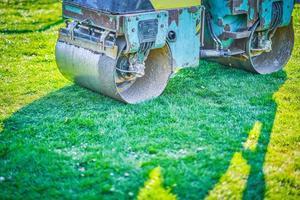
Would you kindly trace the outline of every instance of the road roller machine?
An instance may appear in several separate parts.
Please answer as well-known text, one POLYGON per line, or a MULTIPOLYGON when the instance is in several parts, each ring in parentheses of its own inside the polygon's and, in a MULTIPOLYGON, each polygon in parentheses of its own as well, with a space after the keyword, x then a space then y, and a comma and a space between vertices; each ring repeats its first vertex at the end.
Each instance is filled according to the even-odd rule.
POLYGON ((197 0, 63 0, 62 8, 66 26, 59 31, 59 36, 56 46, 56 59, 59 70, 68 79, 81 86, 123 102, 131 104, 139 103, 157 97, 162 94, 170 78, 182 68, 193 67, 198 67, 200 59, 206 59, 232 67, 243 69, 253 73, 266 74, 272 73, 282 69, 290 58, 294 43, 294 35, 292 19, 293 8, 296 2, 292 0, 206 0, 201 1, 197 0))

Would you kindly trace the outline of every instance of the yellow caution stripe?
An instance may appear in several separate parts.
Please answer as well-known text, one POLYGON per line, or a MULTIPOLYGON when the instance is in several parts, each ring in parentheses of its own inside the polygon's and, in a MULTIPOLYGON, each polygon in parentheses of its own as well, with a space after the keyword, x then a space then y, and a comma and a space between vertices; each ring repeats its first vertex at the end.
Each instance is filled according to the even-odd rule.
POLYGON ((199 6, 201 4, 201 0, 150 0, 155 10, 169 9, 182 8, 186 7, 199 6))

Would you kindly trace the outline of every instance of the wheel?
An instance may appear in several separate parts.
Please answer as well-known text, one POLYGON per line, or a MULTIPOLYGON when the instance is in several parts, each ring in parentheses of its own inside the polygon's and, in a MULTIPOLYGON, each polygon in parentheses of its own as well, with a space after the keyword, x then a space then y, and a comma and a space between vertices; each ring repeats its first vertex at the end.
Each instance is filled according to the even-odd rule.
POLYGON ((250 62, 246 62, 245 64, 248 69, 254 72, 261 74, 267 74, 275 72, 281 70, 287 63, 291 56, 293 50, 294 44, 294 35, 293 24, 291 23, 287 26, 278 28, 274 33, 273 37, 271 38, 272 42, 272 51, 268 52, 257 53, 254 49, 252 45, 256 42, 257 38, 257 32, 253 32, 247 43, 247 53, 250 62))
POLYGON ((115 80, 118 92, 123 101, 127 102, 132 104, 142 102, 146 100, 152 99, 159 96, 164 90, 171 74, 171 59, 167 45, 165 48, 151 50, 145 63, 145 75, 141 77, 135 78, 128 77, 129 79, 120 82, 119 73, 120 72, 116 71, 115 76, 115 80))
MULTIPOLYGON (((58 67, 62 74, 68 79, 79 85, 94 91, 108 96, 126 103, 133 104, 139 103, 157 97, 162 94, 168 82, 171 72, 171 60, 169 50, 167 46, 163 48, 151 50, 145 63, 145 75, 141 77, 135 77, 130 74, 120 74, 118 69, 125 68, 129 64, 126 60, 126 55, 122 55, 122 51, 117 59, 113 59, 103 54, 97 54, 86 49, 58 41, 56 47, 56 59, 58 67)), ((124 49, 124 46, 120 45, 118 49, 124 49)), ((120 44, 124 44, 124 42, 120 42, 120 44)))
POLYGON ((253 45, 256 41, 256 37, 258 33, 256 31, 257 25, 252 29, 254 30, 249 38, 245 41, 240 42, 241 49, 247 49, 244 55, 231 56, 227 57, 214 58, 212 60, 225 65, 241 69, 260 74, 267 74, 275 72, 282 69, 287 63, 291 56, 293 50, 294 44, 294 34, 293 23, 291 22, 288 26, 277 28, 274 33, 271 39, 272 45, 271 51, 267 52, 258 52, 253 45))

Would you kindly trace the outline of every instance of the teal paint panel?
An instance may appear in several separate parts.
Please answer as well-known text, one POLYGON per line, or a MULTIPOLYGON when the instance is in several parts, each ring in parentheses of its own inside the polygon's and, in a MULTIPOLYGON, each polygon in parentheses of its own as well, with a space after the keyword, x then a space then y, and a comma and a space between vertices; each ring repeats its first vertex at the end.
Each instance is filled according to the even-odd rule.
POLYGON ((172 53, 173 63, 173 68, 178 69, 188 67, 195 67, 199 65, 200 42, 200 38, 199 33, 197 29, 197 26, 200 21, 200 8, 199 6, 197 12, 192 13, 187 9, 182 9, 179 15, 178 24, 174 21, 169 25, 169 31, 174 31, 176 34, 176 41, 169 41, 168 43, 172 53))
MULTIPOLYGON (((203 0, 203 4, 206 8, 210 15, 212 26, 214 33, 218 36, 222 43, 225 49, 230 47, 234 41, 233 39, 229 39, 222 37, 222 36, 225 31, 236 32, 249 29, 259 18, 260 22, 260 26, 258 30, 262 30, 262 31, 270 29, 272 25, 273 5, 274 2, 282 2, 282 11, 283 13, 282 20, 279 26, 286 26, 290 24, 292 14, 294 5, 294 0, 244 0, 238 1, 230 0, 226 1, 214 0, 203 0)), ((206 40, 210 40, 210 34, 206 30, 206 40)), ((212 43, 212 41, 209 42, 212 43)))
POLYGON ((71 12, 81 15, 83 14, 82 11, 82 9, 78 7, 71 5, 64 5, 64 9, 71 12))
MULTIPOLYGON (((211 18, 212 28, 215 34, 221 39, 225 29, 229 29, 231 32, 235 32, 242 29, 246 29, 247 27, 247 15, 249 7, 248 6, 248 1, 244 1, 242 4, 232 7, 232 2, 228 4, 228 1, 210 0, 204 0, 204 5, 208 10, 211 15, 211 18)), ((220 41, 222 42, 224 48, 228 48, 235 41, 232 39, 225 39, 220 41)), ((210 34, 206 31, 206 38, 210 38, 210 34)))
POLYGON ((286 26, 290 24, 291 20, 291 18, 294 6, 294 0, 284 0, 283 3, 284 11, 283 16, 283 20, 281 24, 281 26, 286 26))
POLYGON ((241 2, 234 3, 237 1, 232 1, 232 13, 235 14, 241 14, 248 13, 249 9, 249 1, 244 0, 241 2))
POLYGON ((279 26, 287 26, 290 22, 291 21, 291 17, 294 5, 294 0, 263 0, 261 4, 260 11, 260 19, 262 20, 260 29, 262 30, 266 30, 270 28, 271 27, 272 17, 272 4, 275 2, 282 2, 283 6, 283 17, 282 21, 279 26))

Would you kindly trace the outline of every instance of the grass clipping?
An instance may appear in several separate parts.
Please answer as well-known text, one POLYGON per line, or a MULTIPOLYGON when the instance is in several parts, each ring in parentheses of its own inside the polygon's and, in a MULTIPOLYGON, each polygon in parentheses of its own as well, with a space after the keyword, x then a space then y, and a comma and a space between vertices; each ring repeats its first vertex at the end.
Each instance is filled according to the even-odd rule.
POLYGON ((149 180, 146 181, 143 188, 140 189, 137 199, 140 200, 176 200, 176 196, 171 193, 170 190, 171 189, 167 189, 163 188, 162 183, 163 183, 163 179, 161 175, 161 169, 160 167, 156 167, 150 172, 149 176, 149 180))

